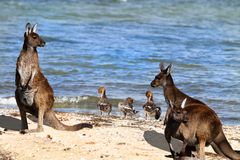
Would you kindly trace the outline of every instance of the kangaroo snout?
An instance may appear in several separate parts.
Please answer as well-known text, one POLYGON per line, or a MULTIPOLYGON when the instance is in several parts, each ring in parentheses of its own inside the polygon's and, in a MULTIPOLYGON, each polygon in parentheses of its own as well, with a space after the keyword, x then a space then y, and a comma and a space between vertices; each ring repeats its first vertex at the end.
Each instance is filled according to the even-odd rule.
POLYGON ((151 85, 151 87, 155 88, 156 86, 153 80, 150 85, 151 85))
POLYGON ((46 42, 42 40, 40 44, 40 47, 44 47, 46 43, 46 42))

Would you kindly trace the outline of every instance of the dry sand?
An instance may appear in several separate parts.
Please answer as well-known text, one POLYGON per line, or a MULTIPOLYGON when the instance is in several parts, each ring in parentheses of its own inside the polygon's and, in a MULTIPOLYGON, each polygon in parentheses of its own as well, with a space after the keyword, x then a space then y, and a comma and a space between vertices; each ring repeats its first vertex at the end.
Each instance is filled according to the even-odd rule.
MULTIPOLYGON (((89 122, 95 125, 93 129, 84 129, 74 132, 62 131, 58 131, 48 126, 44 125, 44 132, 38 133, 19 134, 20 124, 21 124, 18 110, 14 109, 0 109, 0 128, 1 132, 0 139, 0 159, 19 160, 26 160, 30 159, 39 160, 67 160, 65 159, 74 160, 126 160, 171 160, 169 157, 170 153, 163 133, 164 129, 162 122, 151 120, 153 121, 146 121, 143 119, 123 119, 119 117, 111 116, 105 116, 101 117, 96 115, 77 114, 71 113, 57 113, 58 118, 65 124, 75 124, 81 122, 89 122), (7 131, 3 130, 7 127, 7 131)), ((240 150, 240 126, 228 127, 224 125, 224 131, 230 143, 235 150, 240 150)), ((211 147, 206 147, 207 153, 206 159, 225 159, 222 157, 218 156, 212 151, 211 147)), ((29 129, 35 129, 37 125, 36 119, 29 115, 28 117, 29 129)), ((174 148, 179 149, 181 145, 180 141, 174 140, 174 148)))

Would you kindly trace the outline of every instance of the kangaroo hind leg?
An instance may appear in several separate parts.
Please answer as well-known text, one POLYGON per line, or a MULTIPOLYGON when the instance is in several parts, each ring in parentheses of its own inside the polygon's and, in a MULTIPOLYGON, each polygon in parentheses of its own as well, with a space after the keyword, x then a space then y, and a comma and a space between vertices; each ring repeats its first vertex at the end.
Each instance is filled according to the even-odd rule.
POLYGON ((20 100, 19 96, 20 98, 19 92, 17 89, 15 93, 15 98, 20 112, 21 120, 21 126, 20 133, 24 134, 25 133, 26 133, 28 129, 28 125, 27 120, 25 107, 20 101, 20 100))
POLYGON ((205 158, 205 146, 206 142, 205 138, 200 138, 199 141, 199 146, 198 155, 200 160, 204 160, 205 158))

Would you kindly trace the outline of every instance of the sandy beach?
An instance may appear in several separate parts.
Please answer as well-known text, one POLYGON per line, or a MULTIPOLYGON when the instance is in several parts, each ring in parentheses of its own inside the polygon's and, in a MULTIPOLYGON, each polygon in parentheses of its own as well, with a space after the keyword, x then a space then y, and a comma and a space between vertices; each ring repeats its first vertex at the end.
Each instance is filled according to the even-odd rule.
MULTIPOLYGON (((82 122, 88 122, 94 125, 94 129, 84 129, 75 132, 65 131, 58 131, 48 126, 44 125, 44 132, 38 133, 28 133, 24 135, 19 134, 20 125, 21 123, 19 113, 17 109, 0 109, 0 127, 1 132, 0 139, 0 159, 19 160, 33 159, 38 160, 46 159, 51 160, 55 159, 62 160, 68 159, 75 160, 96 160, 101 159, 112 160, 114 159, 125 160, 129 159, 134 160, 158 160, 169 159, 170 153, 163 133, 164 131, 164 126, 162 121, 138 119, 122 119, 121 117, 111 116, 104 116, 70 113, 57 113, 58 118, 65 124, 74 124, 82 122)), ((230 143, 235 150, 240 150, 240 126, 228 127, 230 126, 224 126, 224 131, 230 143)), ((222 157, 218 156, 212 151, 211 147, 206 147, 207 153, 206 159, 225 159, 222 157)), ((37 124, 35 118, 30 115, 28 117, 29 129, 35 129, 37 124)), ((174 148, 179 149, 182 143, 174 139, 174 148)))

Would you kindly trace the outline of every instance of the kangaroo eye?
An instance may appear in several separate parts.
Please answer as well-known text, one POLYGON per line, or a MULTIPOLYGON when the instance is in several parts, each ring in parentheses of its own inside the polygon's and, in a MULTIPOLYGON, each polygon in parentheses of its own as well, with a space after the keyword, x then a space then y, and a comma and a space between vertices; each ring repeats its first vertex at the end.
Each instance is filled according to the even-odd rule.
POLYGON ((38 37, 36 36, 31 37, 34 39, 35 39, 38 37))

